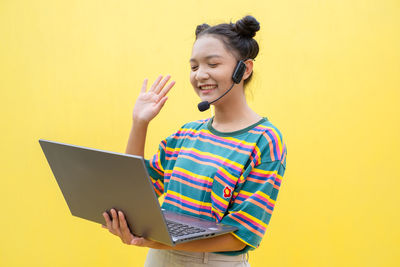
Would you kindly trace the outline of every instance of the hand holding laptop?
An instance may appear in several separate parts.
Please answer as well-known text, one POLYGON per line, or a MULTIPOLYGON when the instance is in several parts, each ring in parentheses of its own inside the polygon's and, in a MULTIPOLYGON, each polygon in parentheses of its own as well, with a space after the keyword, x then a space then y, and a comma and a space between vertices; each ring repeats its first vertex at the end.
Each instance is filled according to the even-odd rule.
POLYGON ((135 236, 131 233, 124 215, 122 211, 117 211, 114 209, 110 209, 111 216, 106 212, 102 213, 106 223, 106 225, 102 225, 102 227, 109 230, 109 232, 119 237, 124 244, 131 245, 160 249, 167 246, 158 242, 135 236))

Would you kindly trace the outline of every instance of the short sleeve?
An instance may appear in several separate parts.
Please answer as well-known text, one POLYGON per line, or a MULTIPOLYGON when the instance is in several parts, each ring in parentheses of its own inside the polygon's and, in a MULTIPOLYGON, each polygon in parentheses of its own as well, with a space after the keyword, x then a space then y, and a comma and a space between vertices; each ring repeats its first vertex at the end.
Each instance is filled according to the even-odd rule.
POLYGON ((243 253, 249 250, 252 250, 258 247, 265 233, 271 217, 277 198, 283 175, 284 175, 286 162, 284 157, 280 160, 259 163, 246 173, 248 173, 247 177, 242 177, 245 181, 235 190, 233 203, 222 220, 221 223, 238 227, 239 229, 232 234, 247 245, 242 251, 233 253, 243 253))
POLYGON ((165 154, 167 141, 165 138, 159 145, 159 147, 157 153, 153 155, 150 159, 146 159, 145 162, 146 167, 153 185, 155 191, 158 197, 162 195, 164 192, 164 167, 166 162, 165 161, 165 154))

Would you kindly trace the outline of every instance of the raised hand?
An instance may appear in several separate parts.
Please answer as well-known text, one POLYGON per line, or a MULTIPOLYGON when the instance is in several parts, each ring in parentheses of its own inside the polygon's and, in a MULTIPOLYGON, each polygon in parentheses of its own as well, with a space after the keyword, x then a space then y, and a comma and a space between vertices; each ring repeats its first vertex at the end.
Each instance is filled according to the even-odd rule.
POLYGON ((160 111, 163 106, 167 100, 167 94, 174 85, 176 81, 172 81, 167 84, 167 83, 172 76, 168 75, 163 79, 163 75, 160 75, 153 84, 147 92, 147 85, 148 79, 146 78, 143 83, 140 94, 136 101, 133 111, 133 120, 139 122, 144 122, 149 123, 160 111))

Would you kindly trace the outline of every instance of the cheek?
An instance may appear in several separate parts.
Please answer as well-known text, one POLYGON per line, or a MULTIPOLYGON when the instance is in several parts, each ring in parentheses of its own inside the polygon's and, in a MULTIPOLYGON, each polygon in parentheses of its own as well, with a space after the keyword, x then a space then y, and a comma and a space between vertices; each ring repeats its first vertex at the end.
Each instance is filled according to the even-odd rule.
POLYGON ((222 82, 227 82, 231 80, 232 79, 232 75, 233 71, 229 68, 222 68, 215 71, 214 74, 215 79, 217 79, 222 82))
POLYGON ((195 88, 196 86, 196 82, 195 75, 192 71, 190 74, 190 81, 193 87, 195 88))

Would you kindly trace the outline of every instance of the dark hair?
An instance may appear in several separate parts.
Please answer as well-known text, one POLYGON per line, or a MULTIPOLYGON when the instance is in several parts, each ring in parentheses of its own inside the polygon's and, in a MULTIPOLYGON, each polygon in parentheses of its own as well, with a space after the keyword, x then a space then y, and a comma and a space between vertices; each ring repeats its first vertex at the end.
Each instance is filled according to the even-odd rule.
MULTIPOLYGON (((208 24, 202 24, 197 26, 195 32, 196 36, 196 40, 202 36, 207 35, 212 35, 222 41, 228 51, 231 51, 237 60, 255 59, 259 51, 259 47, 257 42, 253 38, 260 29, 260 25, 258 21, 252 16, 248 15, 234 23, 224 23, 213 26, 209 26, 208 24)), ((248 78, 249 79, 244 80, 244 85, 250 81, 252 76, 252 72, 248 78)))

